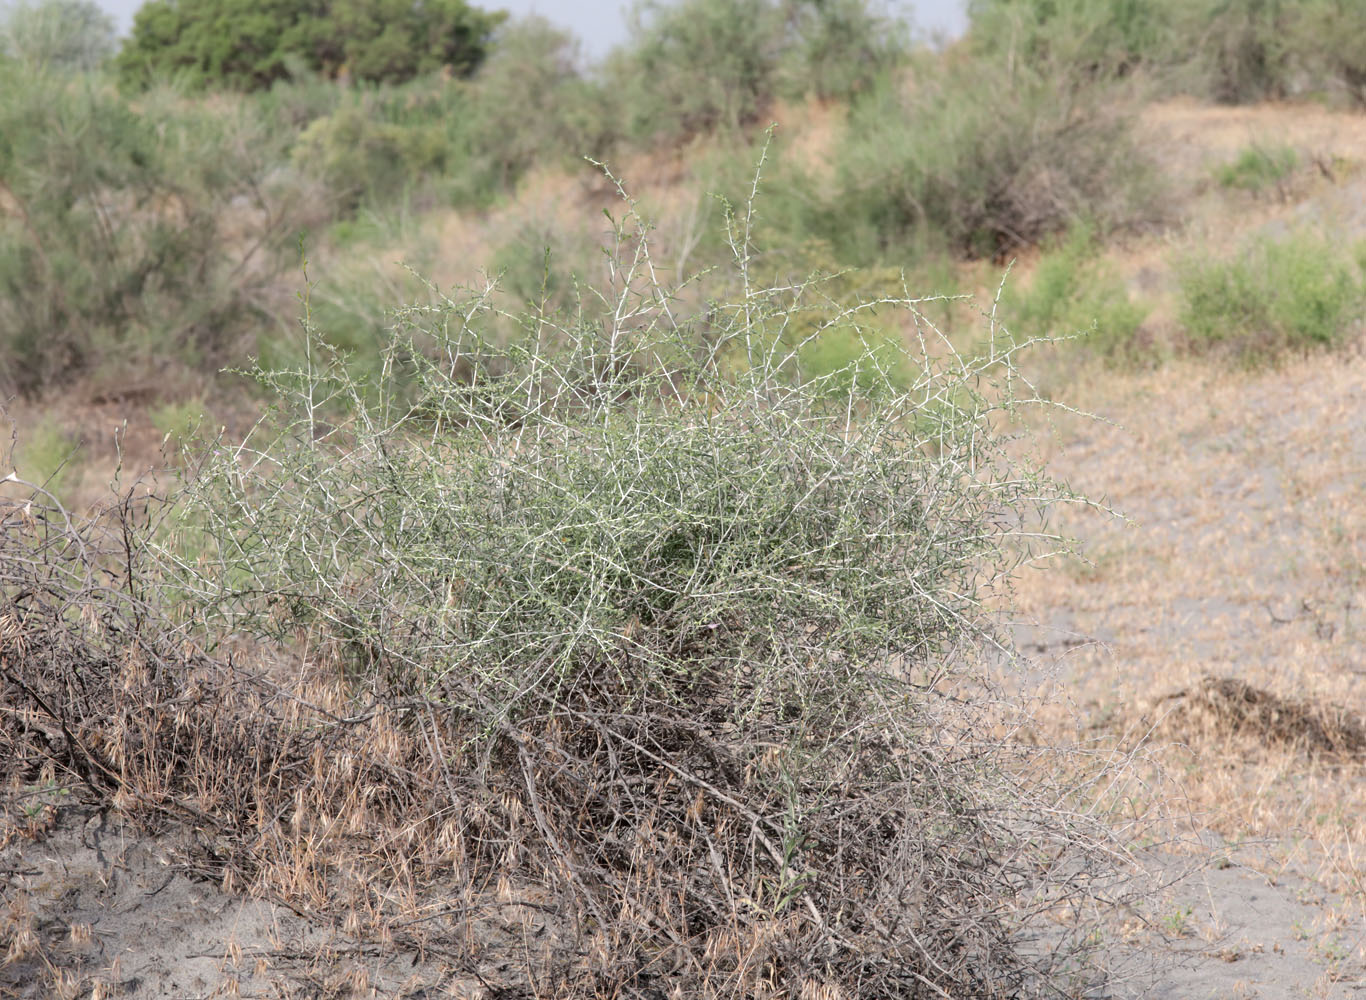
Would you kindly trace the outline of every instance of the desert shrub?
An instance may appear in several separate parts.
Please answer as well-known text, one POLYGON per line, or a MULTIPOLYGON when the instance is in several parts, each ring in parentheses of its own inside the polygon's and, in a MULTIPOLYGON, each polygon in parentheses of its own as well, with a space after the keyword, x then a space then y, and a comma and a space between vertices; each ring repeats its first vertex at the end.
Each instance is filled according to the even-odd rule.
POLYGON ((1121 76, 1171 59, 1179 43, 1176 12, 1184 6, 1164 0, 973 0, 969 5, 970 43, 975 50, 996 59, 1021 60, 1030 65, 1072 69, 1089 78, 1121 76))
POLYGON ((11 456, 16 472, 24 478, 40 486, 60 501, 68 501, 71 489, 78 485, 80 477, 80 436, 61 424, 55 417, 49 415, 16 435, 14 452, 11 456))
POLYGON ((903 61, 910 48, 905 24, 884 7, 864 0, 809 0, 787 5, 788 26, 795 38, 782 63, 781 93, 793 97, 811 95, 824 99, 848 99, 874 85, 878 79, 903 61))
POLYGON ((1030 284, 1022 291, 1019 282, 1009 287, 1003 305, 1012 329, 1031 336, 1050 337, 1090 331, 1084 342, 1104 356, 1117 359, 1133 358, 1136 351, 1135 336, 1146 315, 1146 309, 1131 299, 1121 279, 1103 262, 1092 231, 1084 225, 1074 229, 1065 239, 1054 243, 1039 260, 1030 284))
POLYGON ((778 96, 846 97, 867 86, 901 59, 906 46, 904 25, 867 0, 797 0, 783 4, 774 0, 687 0, 680 5, 644 0, 633 9, 630 39, 608 59, 605 75, 606 101, 623 123, 626 134, 639 141, 671 140, 718 128, 734 129, 758 120, 766 107, 778 96))
MULTIPOLYGON (((533 165, 582 165, 584 155, 601 155, 608 141, 594 86, 578 74, 573 38, 535 20, 511 24, 496 53, 473 81, 451 81, 439 73, 398 86, 341 93, 329 112, 310 120, 291 151, 295 167, 326 186, 336 212, 346 217, 365 205, 382 210, 405 195, 420 195, 418 206, 438 203, 482 207, 514 185, 533 165)), ((278 101, 288 99, 291 85, 273 87, 268 106, 280 109, 278 101)))
POLYGON ((575 37, 534 16, 509 23, 497 36, 495 47, 475 78, 471 89, 471 152, 482 170, 506 188, 532 166, 569 162, 582 163, 582 156, 603 157, 614 129, 606 120, 601 97, 594 84, 580 73, 581 54, 575 37))
POLYGON ((128 373, 173 362, 217 366, 233 355, 244 332, 263 321, 262 300, 254 293, 270 276, 269 261, 291 236, 292 206, 267 180, 280 146, 248 106, 234 103, 217 108, 186 105, 177 93, 152 92, 136 108, 98 82, 16 72, 0 82, 0 349, 0 378, 7 392, 34 393, 73 374, 110 365, 128 373))
POLYGON ((842 260, 860 264, 905 255, 936 244, 970 257, 1001 255, 1033 243, 1085 217, 1107 230, 1143 219, 1154 210, 1153 173, 1131 139, 1124 108, 1092 87, 1085 95, 1073 95, 1066 80, 984 59, 923 68, 908 86, 888 81, 853 106, 847 127, 833 154, 834 182, 809 184, 807 231, 828 240, 842 260))
POLYGON ((1087 78, 1125 76, 1140 72, 1159 90, 1188 93, 1230 104, 1316 93, 1344 92, 1359 104, 1363 91, 1362 32, 1366 30, 1366 11, 1351 0, 1196 0, 1186 3, 1161 0, 977 0, 971 4, 970 45, 980 53, 1039 66, 1071 67, 1087 78))
POLYGON ((116 51, 114 20, 96 4, 87 0, 38 0, 32 3, 20 2, 0 8, 0 53, 23 65, 30 71, 84 72, 96 69, 116 51))
POLYGON ((366 699, 418 707, 407 719, 442 762, 441 843, 462 845, 469 885, 505 879, 501 900, 531 890, 565 934, 550 962, 578 996, 667 987, 698 996, 790 995, 818 986, 856 997, 1013 996, 1036 988, 1055 966, 1025 943, 1023 922, 1084 898, 1105 880, 1088 849, 1099 830, 1054 793, 1027 781, 972 700, 962 666, 1001 641, 983 601, 1032 544, 1052 544, 1035 529, 1057 487, 1015 462, 996 428, 1011 410, 1013 344, 1000 330, 987 357, 964 361, 924 329, 923 351, 898 351, 903 381, 857 376, 889 367, 886 348, 857 354, 843 380, 806 374, 783 332, 813 304, 825 329, 859 329, 874 311, 915 310, 914 300, 830 306, 816 285, 756 287, 745 213, 731 219, 735 300, 690 311, 655 276, 649 229, 626 212, 598 292, 603 322, 533 309, 510 345, 489 336, 489 295, 458 296, 400 314, 377 381, 361 385, 315 333, 308 362, 292 372, 257 372, 279 416, 246 441, 209 454, 181 509, 202 546, 167 565, 196 609, 191 619, 240 638, 297 642, 328 654, 366 699))
POLYGON ((1328 90, 1342 90, 1355 107, 1366 107, 1366 8, 1352 0, 1306 0, 1293 20, 1288 41, 1313 82, 1328 90))
POLYGON ((380 202, 391 200, 421 182, 425 176, 444 168, 451 153, 444 129, 432 124, 401 124, 385 120, 372 102, 362 99, 348 102, 331 114, 313 121, 301 134, 291 153, 295 165, 308 175, 321 181, 340 212, 353 212, 363 201, 380 202))
POLYGON ((472 72, 484 58, 492 31, 503 18, 457 0, 339 0, 321 5, 307 0, 272 0, 264 4, 251 0, 149 0, 136 13, 132 31, 116 59, 123 83, 139 88, 171 75, 181 76, 188 85, 253 90, 295 75, 298 70, 334 75, 343 71, 359 81, 397 83, 444 68, 458 76, 472 72))
POLYGON ((262 116, 283 134, 296 135, 310 123, 336 111, 349 97, 348 89, 322 75, 302 72, 278 81, 269 88, 255 93, 254 100, 262 116))
POLYGON ((1286 146, 1266 146, 1254 144, 1243 149, 1235 160, 1218 168, 1215 173, 1217 181, 1224 187, 1256 192, 1272 186, 1278 186, 1292 174, 1298 165, 1298 155, 1293 148, 1286 146))
POLYGON ((772 96, 779 53, 779 26, 774 5, 766 0, 691 0, 677 5, 645 1, 632 10, 629 41, 608 60, 609 87, 623 96, 627 133, 643 140, 675 138, 719 127, 734 128, 754 120, 772 96))
POLYGON ((1180 265, 1181 320, 1198 346, 1222 346, 1249 362, 1261 362, 1287 349, 1303 349, 1340 343, 1354 331, 1366 309, 1366 286, 1357 267, 1334 242, 1307 233, 1279 241, 1264 237, 1231 258, 1220 260, 1189 258, 1180 265))
POLYGON ((1196 51, 1197 64, 1205 79, 1204 91, 1215 100, 1231 103, 1242 103, 1286 96, 1292 89, 1291 77, 1293 64, 1287 40, 1291 15, 1298 6, 1293 0, 1215 0, 1210 4, 1201 44, 1196 51))

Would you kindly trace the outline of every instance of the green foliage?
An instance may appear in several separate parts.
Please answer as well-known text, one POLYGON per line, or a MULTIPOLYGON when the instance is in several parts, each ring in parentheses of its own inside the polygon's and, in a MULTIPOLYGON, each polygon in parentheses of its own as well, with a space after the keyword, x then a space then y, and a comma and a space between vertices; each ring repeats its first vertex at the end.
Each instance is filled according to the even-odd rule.
POLYGON ((164 451, 193 447, 213 437, 218 428, 211 426, 212 418, 207 409, 202 395, 178 401, 167 401, 153 407, 147 413, 153 427, 164 437, 164 451))
POLYGON ((504 15, 487 13, 460 0, 265 0, 149 0, 136 14, 132 32, 116 60, 123 82, 139 88, 168 75, 182 75, 191 86, 259 89, 306 72, 348 76, 368 82, 401 82, 442 68, 460 77, 473 72, 485 57, 491 34, 504 15))
MULTIPOLYGON (((327 112, 309 120, 292 152, 293 162, 304 174, 321 182, 337 212, 347 215, 364 205, 380 208, 404 195, 418 195, 428 203, 482 206, 513 186, 533 165, 582 164, 582 156, 604 156, 608 138, 597 91, 577 70, 578 55, 572 38, 539 19, 512 22, 499 36, 499 45, 472 81, 454 81, 435 74, 398 87, 382 86, 360 93, 335 95, 327 112)), ((299 112, 290 112, 297 86, 287 83, 274 88, 267 100, 284 114, 302 115, 325 104, 299 92, 299 112)))
POLYGON ((1287 96, 1294 59, 1288 41, 1293 16, 1302 9, 1296 0, 1207 0, 1209 19, 1198 55, 1198 62, 1206 78, 1205 91, 1216 100, 1231 103, 1243 103, 1287 96))
POLYGON ((1286 146, 1271 147, 1254 144, 1243 149, 1235 160, 1218 168, 1215 173, 1217 181, 1224 187, 1256 192, 1272 186, 1278 186, 1292 174, 1298 165, 1298 156, 1293 148, 1286 146))
POLYGON ((1289 42, 1312 79, 1323 82, 1326 87, 1340 87, 1354 106, 1360 108, 1366 107, 1366 6, 1354 0, 1307 0, 1292 24, 1289 42))
POLYGON ((856 263, 902 258, 939 245, 969 257, 1004 255, 1087 217, 1107 230, 1140 219, 1155 204, 1152 171, 1130 137, 1128 121, 1113 97, 1093 88, 1084 95, 1071 94, 1068 82, 1023 68, 1013 71, 993 62, 977 60, 930 67, 909 86, 887 82, 855 104, 833 157, 835 182, 807 182, 808 217, 800 223, 807 232, 828 240, 840 260, 856 263))
POLYGON ((800 347, 797 353, 797 361, 802 374, 823 392, 838 398, 848 398, 851 393, 875 391, 878 386, 887 384, 899 389, 905 389, 911 382, 911 375, 898 334, 892 330, 873 328, 854 322, 846 322, 840 325, 823 329, 800 347))
POLYGON ((43 488, 65 506, 69 501, 69 493, 78 483, 81 475, 78 459, 80 443, 79 437, 63 426, 51 415, 41 419, 19 437, 15 457, 16 472, 21 479, 43 488))
POLYGON ((246 106, 186 106, 176 93, 153 92, 134 107, 97 82, 16 73, 0 76, 0 367, 6 392, 31 393, 73 374, 110 364, 132 370, 170 361, 214 367, 230 355, 245 330, 263 322, 253 289, 261 277, 252 260, 266 261, 289 237, 290 213, 275 203, 266 175, 279 155, 278 145, 246 106), (229 246, 223 236, 231 205, 244 222, 246 238, 229 246))
POLYGON ((866 0, 796 0, 785 5, 787 22, 794 39, 783 58, 781 92, 787 96, 813 95, 823 99, 848 99, 874 85, 878 79, 903 61, 909 49, 906 25, 881 7, 866 0))
POLYGON ((1181 267, 1181 320, 1198 346, 1218 346, 1232 351, 1250 364, 1265 361, 1288 349, 1299 350, 1341 343, 1366 314, 1366 286, 1355 263, 1344 257, 1338 244, 1309 234, 1301 234, 1278 242, 1264 237, 1239 254, 1227 260, 1188 258, 1181 267))
POLYGON ((470 150, 478 171, 500 186, 507 187, 534 165, 581 161, 584 156, 603 158, 615 126, 608 122, 602 93, 578 70, 582 59, 575 37, 541 18, 531 17, 509 23, 497 36, 494 49, 474 79, 470 93, 470 150))
POLYGON ((1176 42, 1176 12, 1186 6, 1169 0, 972 0, 968 7, 971 22, 970 43, 977 52, 995 59, 1020 60, 1032 66, 1078 71, 1088 78, 1120 76, 1167 58, 1176 42))
POLYGON ((1344 90, 1354 103, 1366 101, 1366 7, 1354 0, 976 0, 970 5, 971 23, 970 42, 975 51, 998 59, 1021 60, 1032 66, 1068 67, 1089 78, 1113 78, 1142 72, 1162 90, 1186 92, 1221 102, 1239 103, 1344 90))
POLYGON ((1016 283, 1006 295, 1003 307, 1011 327, 1021 335, 1051 337, 1089 330, 1086 344, 1108 358, 1135 360, 1138 350, 1135 337, 1148 311, 1141 305, 1132 301, 1120 278, 1100 258, 1101 248, 1096 244, 1093 232, 1087 226, 1078 226, 1063 240, 1052 245, 1039 260, 1031 282, 1023 292, 1016 283))
MULTIPOLYGON (((979 476, 997 475, 978 435, 1001 404, 972 387, 1009 358, 1007 341, 971 371, 911 353, 890 337, 811 378, 778 333, 811 322, 841 352, 876 304, 890 312, 914 303, 888 300, 833 307, 819 288, 746 288, 740 303, 709 307, 705 321, 673 314, 669 292, 648 282, 646 230, 620 232, 614 259, 645 281, 600 290, 617 298, 606 325, 532 311, 522 317, 525 336, 506 348, 488 337, 492 302, 482 294, 406 311, 397 320, 377 384, 359 384, 312 329, 312 361, 300 371, 257 373, 293 420, 278 438, 251 445, 270 457, 257 480, 225 465, 196 487, 196 505, 215 523, 223 565, 201 564, 215 610, 262 629, 293 628, 263 594, 288 590, 290 614, 341 642, 380 640, 370 629, 386 622, 372 667, 399 671, 421 686, 462 677, 491 702, 468 710, 515 716, 556 687, 609 676, 641 696, 683 697, 701 669, 781 669, 791 650, 776 637, 819 633, 827 655, 868 668, 893 648, 924 669, 976 619, 979 560, 1010 558, 978 519, 1000 524, 1000 511, 1038 495, 1013 477, 962 482, 957 448, 972 448, 979 476), (220 590, 249 567, 254 584, 248 594, 220 590), (632 672, 618 673, 622 649, 631 650, 632 672), (865 371, 891 368, 897 378, 862 377, 865 371), (865 572, 884 557, 895 560, 879 575, 865 572), (718 363, 737 352, 747 361, 738 368, 718 363), (931 515, 922 504, 930 494, 944 507, 931 515)), ((748 264, 736 245, 742 286, 748 264)))
POLYGON ((847 96, 866 87, 901 58, 904 48, 904 27, 863 0, 685 0, 677 4, 644 0, 633 11, 631 40, 613 54, 606 68, 608 100, 615 103, 628 135, 642 141, 677 139, 710 129, 734 129, 756 121, 775 97, 814 94, 824 97, 847 96))
POLYGON ((627 133, 646 140, 675 138, 719 127, 735 128, 753 121, 772 96, 778 59, 776 8, 767 0, 690 0, 674 5, 655 0, 646 0, 634 9, 631 24, 632 39, 607 65, 612 89, 624 97, 627 133))
POLYGON ((418 182, 424 175, 444 169, 451 152, 445 130, 438 122, 399 123, 384 120, 375 107, 375 102, 366 95, 346 103, 330 115, 314 120, 301 134, 291 154, 296 165, 306 173, 321 180, 340 211, 350 212, 367 200, 373 202, 391 200, 418 182))
POLYGON ((84 72, 97 69, 116 50, 114 20, 91 0, 22 0, 7 7, 0 7, 0 56, 7 57, 31 72, 84 72))

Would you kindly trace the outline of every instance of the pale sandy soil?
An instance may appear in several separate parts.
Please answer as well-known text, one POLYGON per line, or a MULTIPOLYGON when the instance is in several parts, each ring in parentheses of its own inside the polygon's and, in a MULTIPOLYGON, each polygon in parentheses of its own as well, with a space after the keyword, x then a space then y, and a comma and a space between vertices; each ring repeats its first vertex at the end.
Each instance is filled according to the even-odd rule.
POLYGON ((1361 763, 1310 754, 1302 745, 1279 743, 1289 713, 1234 733, 1225 719, 1184 711, 1204 677, 1234 678, 1283 698, 1366 717, 1366 357, 1359 352, 1306 359, 1258 375, 1220 373, 1203 364, 1173 365, 1157 373, 1079 381, 1068 399, 1110 421, 1061 415, 1044 438, 1050 470, 1125 517, 1081 508, 1061 513, 1055 526, 1080 538, 1087 560, 1025 573, 1016 594, 1026 621, 1016 629, 1022 647, 1059 671, 1062 697, 1072 705, 1058 723, 1135 742, 1146 736, 1166 779, 1153 789, 1173 807, 1172 826, 1228 847, 1228 867, 1211 869, 1173 889, 1165 918, 1182 931, 1175 946, 1196 964, 1160 978, 1156 995, 1171 997, 1350 997, 1366 977, 1366 772, 1361 763))

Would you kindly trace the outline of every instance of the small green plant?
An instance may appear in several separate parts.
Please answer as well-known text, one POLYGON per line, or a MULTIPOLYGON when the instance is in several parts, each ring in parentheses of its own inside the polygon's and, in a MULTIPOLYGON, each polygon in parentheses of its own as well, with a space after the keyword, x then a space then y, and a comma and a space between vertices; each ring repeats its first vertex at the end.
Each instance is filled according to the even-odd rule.
POLYGON ((71 490, 78 484, 81 477, 79 458, 80 439, 50 415, 33 424, 26 434, 21 434, 15 456, 16 471, 20 478, 43 488, 60 502, 66 505, 71 490))
POLYGON ((1172 912, 1163 918, 1163 924, 1169 934, 1175 937, 1185 937, 1191 933, 1190 920, 1193 914, 1193 910, 1190 906, 1178 907, 1172 912))
POLYGON ((1222 346, 1233 351, 1249 363, 1261 363, 1288 349, 1300 350, 1339 344, 1352 334, 1366 313, 1366 288, 1356 262, 1345 255, 1337 243, 1303 232, 1279 241, 1263 237, 1227 260, 1189 257, 1180 265, 1180 317, 1190 337, 1198 347, 1222 346))
POLYGON ((1136 335, 1147 314, 1147 308, 1132 299, 1122 281, 1102 260, 1093 230, 1084 225, 1074 228, 1065 239, 1056 242, 1040 257, 1031 282, 1023 290, 1017 284, 1002 304, 1011 325, 1023 334, 1046 336, 1089 333, 1084 342, 1093 350, 1112 360, 1140 360, 1136 335))
POLYGON ((1245 148, 1234 161, 1217 168, 1215 176, 1220 186, 1255 192, 1274 186, 1278 188, 1293 174, 1299 163, 1298 155, 1293 148, 1286 146, 1268 146, 1254 144, 1245 148))
POLYGON ((210 426, 212 418, 206 409, 202 396, 175 402, 165 402, 149 410, 148 415, 155 429, 160 433, 167 444, 178 448, 212 436, 217 429, 210 426))

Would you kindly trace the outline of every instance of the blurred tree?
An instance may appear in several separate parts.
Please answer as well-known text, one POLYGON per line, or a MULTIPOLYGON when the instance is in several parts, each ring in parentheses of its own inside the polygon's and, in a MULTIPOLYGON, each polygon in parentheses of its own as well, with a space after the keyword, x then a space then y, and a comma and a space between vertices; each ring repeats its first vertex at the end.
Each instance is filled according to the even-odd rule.
POLYGON ((0 54, 11 59, 30 71, 88 71, 96 68, 116 50, 114 20, 91 0, 39 0, 34 3, 21 2, 0 11, 0 54))
POLYGON ((905 53, 905 27, 875 0, 683 0, 679 3, 639 0, 630 19, 631 40, 608 59, 606 77, 627 134, 645 140, 675 138, 719 127, 734 128, 756 121, 775 97, 845 97, 867 86, 905 53))
POLYGON ((495 48, 474 79, 472 153, 487 161, 487 169, 504 185, 538 162, 559 157, 603 156, 611 128, 605 119, 603 95, 579 72, 582 59, 577 38, 542 18, 533 16, 510 23, 498 35, 495 48))
POLYGON ((304 70, 372 82, 401 82, 444 66, 457 76, 468 76, 484 60, 492 31, 506 16, 500 12, 488 12, 460 0, 150 0, 136 14, 132 34, 116 58, 120 76, 127 85, 144 86, 158 74, 183 74, 191 85, 259 89, 304 70))

